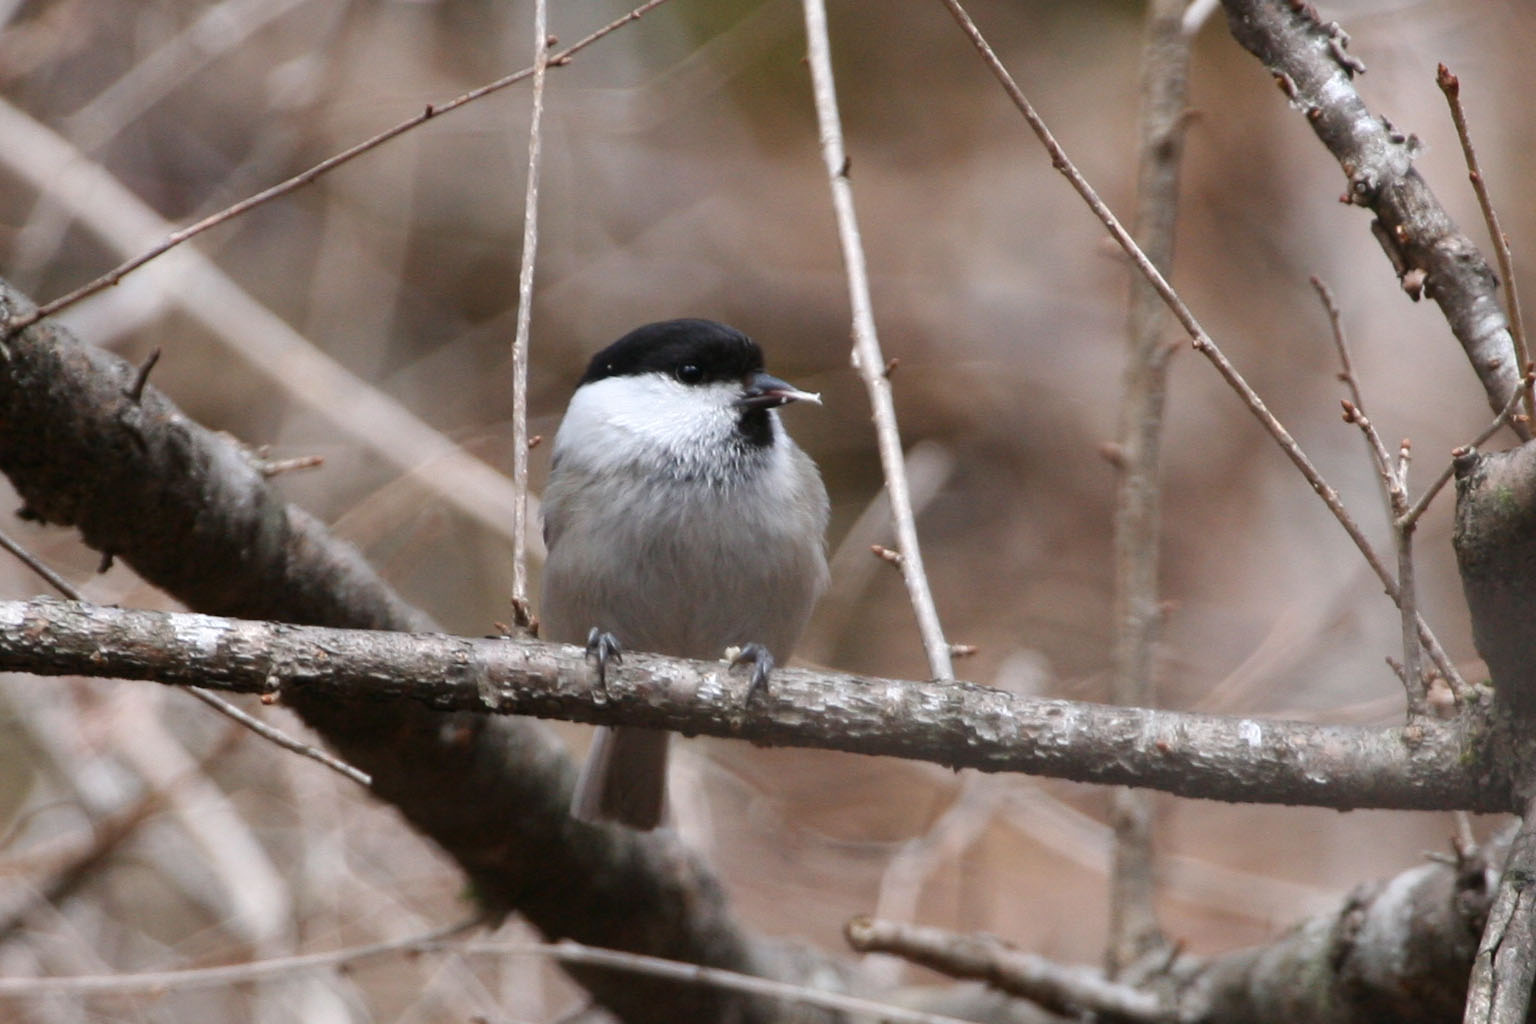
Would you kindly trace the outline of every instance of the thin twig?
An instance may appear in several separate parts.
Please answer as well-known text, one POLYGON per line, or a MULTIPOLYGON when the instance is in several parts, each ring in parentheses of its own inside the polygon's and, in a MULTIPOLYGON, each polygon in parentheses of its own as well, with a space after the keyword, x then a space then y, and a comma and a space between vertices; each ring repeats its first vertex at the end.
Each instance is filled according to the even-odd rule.
POLYGON ((827 168, 853 314, 853 364, 863 381, 871 404, 884 476, 901 557, 899 565, 917 620, 930 671, 935 679, 953 679, 951 648, 945 638, 923 564, 907 480, 902 446, 888 377, 875 326, 867 271, 849 179, 849 160, 844 145, 837 100, 823 0, 804 0, 808 54, 823 157, 827 168))
POLYGON ((0 546, 10 553, 62 595, 72 600, 79 601, 83 599, 78 589, 17 541, 0 530, 0 546))
MULTIPOLYGON (((429 104, 422 113, 401 122, 325 160, 294 176, 174 232, 154 246, 67 294, 6 320, 0 340, 8 339, 17 332, 119 282, 129 273, 194 237, 270 201, 311 183, 337 167, 430 120, 533 76, 536 68, 528 67, 464 93, 442 104, 429 104)), ((583 38, 548 59, 548 66, 566 66, 575 54, 627 24, 643 16, 667 0, 648 0, 643 4, 583 38)))
MULTIPOLYGON (((1351 538, 1395 604, 1400 600, 1396 581, 1342 503, 1336 491, 1323 478, 1302 449, 1210 337, 1202 325, 1069 158, 980 31, 959 0, 942 0, 1049 154, 1054 167, 1062 173, 1170 309, 1192 340, 1193 347, 1208 359, 1299 470, 1351 538)), ((1419 634, 1436 665, 1458 692, 1466 691, 1466 683, 1421 615, 1417 620, 1419 634)))
MULTIPOLYGON (((1459 447, 1457 451, 1469 450, 1480 446, 1512 420, 1518 407, 1536 384, 1536 373, 1528 367, 1522 380, 1522 384, 1510 397, 1505 406, 1484 431, 1464 446, 1459 447)), ((1416 522, 1427 510, 1433 500, 1454 475, 1454 462, 1447 462, 1441 473, 1415 504, 1404 513, 1400 521, 1411 524, 1416 522)))
MULTIPOLYGON (((1437 83, 1447 100, 1468 169, 1468 175, 1495 248, 1495 253, 1506 290, 1506 302, 1512 340, 1519 366, 1523 368, 1530 362, 1509 241, 1501 227, 1476 155, 1459 95, 1459 79, 1442 63, 1437 68, 1437 83)), ((1527 391, 1526 414, 1536 421, 1536 400, 1527 391)))
POLYGON ((1324 307, 1330 326, 1331 333, 1341 364, 1339 378, 1349 390, 1351 399, 1355 406, 1364 408, 1364 402, 1354 368, 1349 345, 1343 326, 1341 313, 1330 288, 1320 277, 1313 275, 1309 279, 1324 307))
MULTIPOLYGON (((1400 446, 1399 456, 1395 464, 1372 420, 1353 402, 1343 399, 1343 419, 1361 430, 1372 458, 1382 490, 1398 558, 1397 581, 1400 596, 1398 604, 1402 626, 1403 661, 1399 664, 1389 662, 1405 687, 1408 717, 1412 720, 1420 719, 1427 711, 1427 684, 1421 669, 1420 644, 1417 633, 1417 606, 1412 555, 1412 540, 1415 523, 1405 519, 1409 506, 1407 494, 1407 475, 1411 446, 1406 438, 1400 446)), ((1334 321, 1335 336, 1347 370, 1347 346, 1336 316, 1336 309, 1330 308, 1330 316, 1334 321)), ((1332 301, 1330 296, 1325 296, 1325 303, 1332 301)), ((1358 388, 1351 389, 1358 396, 1358 388)))
POLYGON ((530 620, 527 557, 528 467, 527 382, 533 283, 538 235, 538 194, 540 177, 544 92, 551 40, 548 34, 547 0, 536 0, 534 7, 535 52, 527 158, 524 217, 516 325, 512 347, 513 401, 512 478, 517 497, 512 511, 513 571, 511 599, 517 626, 526 627, 530 620))
POLYGON ((1364 399, 1354 369, 1340 311, 1331 291, 1317 276, 1309 278, 1324 306, 1341 366, 1339 377, 1350 391, 1351 399, 1342 401, 1345 421, 1360 428, 1375 467, 1398 555, 1398 587, 1402 596, 1398 603, 1402 630, 1403 660, 1401 664, 1388 660, 1405 689, 1408 718, 1415 721, 1427 711, 1428 686, 1421 673, 1417 630, 1416 593, 1413 587, 1412 541, 1413 523, 1403 519, 1407 506, 1407 446, 1404 442, 1405 456, 1394 471, 1391 458, 1374 424, 1364 411, 1364 399))
MULTIPOLYGON (((192 695, 218 712, 281 747, 316 761, 365 787, 371 787, 372 781, 369 775, 324 751, 294 738, 278 729, 255 718, 221 697, 196 687, 187 687, 192 695)), ((0 545, 66 598, 79 602, 86 600, 77 588, 4 532, 0 532, 0 545)))
POLYGON ((322 764, 365 788, 372 788, 372 779, 370 775, 321 749, 301 741, 247 713, 238 707, 212 693, 197 687, 187 687, 188 692, 193 696, 218 712, 278 746, 322 764))
POLYGON ((1415 577, 1412 549, 1413 523, 1395 531, 1398 550, 1398 579, 1401 598, 1399 604, 1402 627, 1403 679, 1407 697, 1407 713, 1410 720, 1417 720, 1427 713, 1428 686, 1421 667, 1420 642, 1416 627, 1417 623, 1415 577))
POLYGON ((140 403, 150 375, 161 357, 163 351, 159 346, 152 350, 138 369, 131 385, 125 392, 125 396, 136 405, 140 403))
POLYGON ((860 917, 849 922, 844 931, 849 943, 856 951, 889 953, 957 978, 982 980, 1004 992, 1025 998, 1047 1010, 1077 1018, 1087 1010, 1120 1021, 1160 1024, 1173 1016, 1155 993, 1107 980, 1099 971, 1059 964, 1039 955, 1023 952, 992 936, 959 934, 938 928, 860 917))

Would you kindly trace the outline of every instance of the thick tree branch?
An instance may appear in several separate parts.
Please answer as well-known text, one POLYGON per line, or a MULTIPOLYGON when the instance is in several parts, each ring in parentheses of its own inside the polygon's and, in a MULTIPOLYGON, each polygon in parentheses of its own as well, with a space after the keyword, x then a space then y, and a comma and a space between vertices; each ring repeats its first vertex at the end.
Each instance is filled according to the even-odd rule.
POLYGON ((631 653, 597 691, 581 647, 450 636, 334 629, 92 606, 41 599, 29 602, 0 602, 0 669, 41 674, 114 676, 277 696, 296 707, 335 707, 363 720, 387 714, 403 703, 446 711, 532 715, 603 724, 628 724, 751 741, 896 756, 982 770, 1027 772, 1087 782, 1134 785, 1210 799, 1355 808, 1503 810, 1508 800, 1484 775, 1482 749, 1469 734, 1450 726, 1427 729, 1412 743, 1398 729, 1313 725, 1028 698, 966 682, 924 683, 787 669, 777 670, 771 686, 744 708, 748 679, 722 662, 696 662, 631 653))
MULTIPOLYGON (((1421 146, 1418 140, 1370 112, 1351 81, 1365 66, 1346 52, 1349 37, 1337 23, 1323 23, 1311 5, 1280 0, 1223 0, 1232 36, 1263 63, 1293 106, 1302 111, 1315 133, 1340 164, 1348 179, 1347 201, 1370 209, 1376 216, 1371 228, 1391 261, 1405 290, 1416 300, 1421 291, 1437 302, 1476 371, 1492 409, 1501 410, 1515 393, 1520 377, 1508 321, 1497 297, 1498 282, 1485 257, 1452 220, 1412 164, 1421 146)), ((1515 425, 1523 438, 1531 436, 1527 425, 1515 425)))
POLYGON ((1536 632, 1530 628, 1536 614, 1536 449, 1528 444, 1504 453, 1482 454, 1473 449, 1460 450, 1455 459, 1457 497, 1454 545, 1478 651, 1488 664, 1497 695, 1521 719, 1536 713, 1536 632))
POLYGON ((1525 1024, 1530 1003, 1536 962, 1531 953, 1536 941, 1536 890, 1530 885, 1536 874, 1536 801, 1531 802, 1511 844, 1503 871, 1474 960, 1464 1015, 1464 1024, 1525 1024))
POLYGON ((1392 1021, 1398 1024, 1442 1024, 1459 1016, 1478 936, 1492 901, 1492 876, 1482 851, 1470 851, 1452 863, 1427 864, 1355 890, 1335 909, 1308 919, 1267 945, 1206 957, 1182 955, 1137 988, 1107 982, 1101 973, 1083 967, 1057 964, 1013 949, 998 941, 885 922, 856 922, 849 927, 850 940, 858 950, 892 952, 956 977, 978 978, 1055 1010, 1091 1009, 1108 1021, 1176 1021, 1182 1024, 1357 1024, 1362 1021, 1392 1021))

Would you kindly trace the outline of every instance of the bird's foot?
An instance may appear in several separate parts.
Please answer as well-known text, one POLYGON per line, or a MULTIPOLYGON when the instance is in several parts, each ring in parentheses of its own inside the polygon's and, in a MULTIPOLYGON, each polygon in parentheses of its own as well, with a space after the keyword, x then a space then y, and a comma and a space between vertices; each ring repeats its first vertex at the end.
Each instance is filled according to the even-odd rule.
POLYGON ((766 690, 770 674, 775 665, 774 657, 765 645, 758 643, 747 643, 730 659, 730 667, 735 668, 748 663, 753 664, 753 669, 743 708, 749 708, 755 695, 761 690, 766 690))
POLYGON ((607 700, 606 675, 608 665, 622 663, 623 648, 620 642, 614 634, 603 631, 594 626, 589 632, 586 645, 586 656, 594 661, 596 672, 596 685, 594 699, 601 703, 607 700))

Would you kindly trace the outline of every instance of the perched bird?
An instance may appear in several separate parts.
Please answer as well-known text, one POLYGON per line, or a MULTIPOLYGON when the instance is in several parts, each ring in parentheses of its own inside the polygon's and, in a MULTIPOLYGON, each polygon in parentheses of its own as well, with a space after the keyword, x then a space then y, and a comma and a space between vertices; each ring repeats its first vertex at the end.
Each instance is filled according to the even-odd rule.
MULTIPOLYGON (((756 661, 751 692, 764 682, 775 658, 788 658, 828 580, 824 537, 828 511, 827 494, 814 462, 785 433, 775 408, 798 400, 820 400, 763 371, 762 350, 742 332, 706 319, 680 319, 642 326, 594 356, 572 397, 555 438, 551 473, 543 498, 546 557, 540 614, 546 639, 587 644, 599 670, 622 648, 700 659, 717 659, 728 646, 742 647, 740 660, 756 661)), ((622 726, 597 730, 573 800, 572 815, 586 821, 616 821, 641 829, 654 828, 662 818, 669 733, 622 726)))

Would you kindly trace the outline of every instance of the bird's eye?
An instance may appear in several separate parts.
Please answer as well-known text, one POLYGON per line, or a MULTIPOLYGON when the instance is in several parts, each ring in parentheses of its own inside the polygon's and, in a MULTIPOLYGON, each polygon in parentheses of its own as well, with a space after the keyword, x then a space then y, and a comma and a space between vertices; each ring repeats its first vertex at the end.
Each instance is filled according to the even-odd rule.
POLYGON ((702 368, 695 364, 681 364, 675 371, 676 379, 685 384, 695 384, 700 382, 704 375, 702 368))

